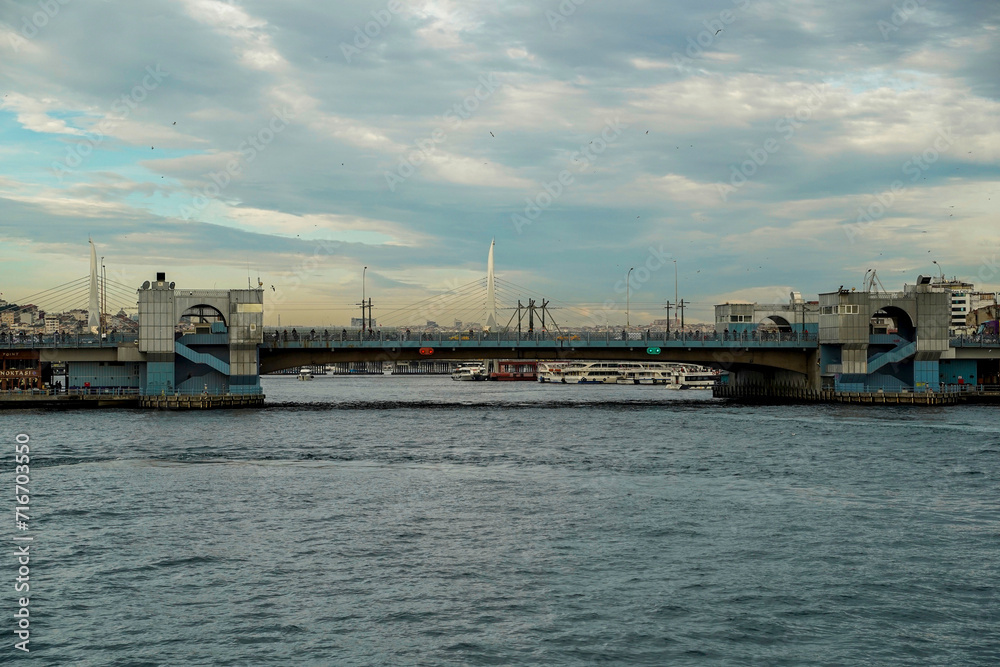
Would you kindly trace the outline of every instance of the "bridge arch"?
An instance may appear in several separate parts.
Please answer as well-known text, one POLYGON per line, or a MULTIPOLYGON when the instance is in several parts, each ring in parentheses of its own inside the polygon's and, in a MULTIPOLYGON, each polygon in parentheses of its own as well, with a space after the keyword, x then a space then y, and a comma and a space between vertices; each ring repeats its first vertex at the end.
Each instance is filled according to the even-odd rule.
POLYGON ((791 332, 793 329, 791 325, 787 319, 778 315, 770 315, 765 317, 758 322, 758 327, 764 329, 776 329, 781 332, 791 332))
POLYGON ((194 324, 201 323, 211 323, 220 322, 227 325, 226 318, 222 311, 215 306, 205 303, 201 303, 188 306, 182 311, 178 318, 178 322, 186 320, 194 324))
POLYGON ((897 306, 885 305, 872 312, 869 319, 869 334, 890 334, 897 335, 904 340, 911 341, 915 340, 916 334, 916 328, 910 315, 905 309, 897 306))

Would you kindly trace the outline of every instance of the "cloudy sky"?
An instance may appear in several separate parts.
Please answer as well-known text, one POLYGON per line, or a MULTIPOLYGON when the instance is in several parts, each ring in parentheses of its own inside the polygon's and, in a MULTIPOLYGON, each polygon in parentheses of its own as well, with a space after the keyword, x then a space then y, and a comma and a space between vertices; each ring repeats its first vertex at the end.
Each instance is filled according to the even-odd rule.
POLYGON ((239 287, 259 275, 269 291, 268 322, 345 323, 361 293, 363 268, 377 316, 483 277, 490 239, 496 237, 497 276, 569 306, 589 308, 595 320, 625 321, 625 275, 632 267, 631 322, 663 317, 662 301, 674 299, 674 262, 693 319, 711 318, 711 304, 728 299, 783 300, 793 288, 807 295, 860 284, 867 268, 875 267, 887 289, 942 270, 994 290, 1000 287, 997 209, 1000 202, 1000 5, 994 0, 822 0, 619 0, 449 0, 301 2, 219 1, 0 0, 0 292, 14 300, 87 274, 87 238, 92 236, 112 278, 135 287, 161 269, 183 287, 239 287))

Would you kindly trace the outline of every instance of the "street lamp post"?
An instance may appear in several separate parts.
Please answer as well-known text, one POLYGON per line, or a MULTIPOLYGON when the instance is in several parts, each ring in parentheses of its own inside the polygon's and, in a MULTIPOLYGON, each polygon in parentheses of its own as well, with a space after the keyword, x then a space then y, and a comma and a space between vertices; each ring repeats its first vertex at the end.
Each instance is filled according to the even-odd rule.
MULTIPOLYGON (((675 271, 675 298, 674 302, 675 306, 679 303, 678 298, 678 280, 677 267, 677 263, 676 259, 673 260, 675 271)), ((668 318, 669 320, 669 313, 668 318)))
POLYGON ((634 269, 633 267, 628 270, 626 283, 627 291, 627 297, 626 320, 626 328, 630 327, 629 326, 630 296, 630 277, 631 273, 634 269))

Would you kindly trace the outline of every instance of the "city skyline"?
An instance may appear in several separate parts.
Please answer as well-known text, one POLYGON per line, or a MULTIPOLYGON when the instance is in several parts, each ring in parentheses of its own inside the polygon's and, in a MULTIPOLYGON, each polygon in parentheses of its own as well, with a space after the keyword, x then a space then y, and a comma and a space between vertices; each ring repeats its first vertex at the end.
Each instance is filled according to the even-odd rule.
POLYGON ((625 321, 625 278, 632 267, 631 318, 647 322, 665 315, 652 305, 675 299, 674 265, 692 320, 711 321, 711 305, 728 300, 782 301, 792 289, 806 296, 860 283, 873 266, 890 289, 940 271, 996 292, 995 218, 1000 140, 996 78, 998 10, 993 2, 797 3, 734 0, 607 7, 594 2, 506 2, 487 8, 443 0, 413 3, 347 2, 335 7, 191 0, 123 6, 20 2, 0 8, 2 66, 0 200, 4 298, 13 301, 87 274, 86 240, 93 236, 114 280, 137 287, 161 270, 181 286, 235 288, 260 278, 268 292, 268 317, 307 324, 349 320, 364 287, 377 303, 404 304, 483 278, 490 239, 497 237, 497 274, 538 294, 586 307, 614 323, 625 321))

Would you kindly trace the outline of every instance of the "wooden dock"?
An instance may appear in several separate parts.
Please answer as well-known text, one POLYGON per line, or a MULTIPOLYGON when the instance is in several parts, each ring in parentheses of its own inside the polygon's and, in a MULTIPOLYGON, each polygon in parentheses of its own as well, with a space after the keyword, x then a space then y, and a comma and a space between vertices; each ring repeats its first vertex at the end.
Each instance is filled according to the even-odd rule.
POLYGON ((1000 392, 977 392, 973 391, 951 392, 844 392, 826 389, 822 390, 811 390, 803 387, 750 385, 742 386, 719 385, 713 388, 713 397, 729 399, 742 402, 781 403, 842 403, 880 405, 912 405, 931 406, 954 405, 967 402, 992 403, 1000 403, 1000 392))
POLYGON ((142 396, 135 394, 118 395, 108 394, 53 394, 40 392, 8 392, 0 393, 0 409, 65 409, 88 408, 133 408, 179 410, 222 409, 233 409, 253 407, 263 407, 265 398, 264 394, 248 395, 170 395, 142 396))

